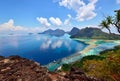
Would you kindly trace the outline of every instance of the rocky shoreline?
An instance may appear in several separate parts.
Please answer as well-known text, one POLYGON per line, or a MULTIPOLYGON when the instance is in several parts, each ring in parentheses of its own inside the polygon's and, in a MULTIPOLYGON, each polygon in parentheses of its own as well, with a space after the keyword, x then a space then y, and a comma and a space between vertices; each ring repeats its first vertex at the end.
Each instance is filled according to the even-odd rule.
POLYGON ((104 81, 102 80, 101 80, 91 77, 86 76, 82 70, 81 69, 72 67, 69 73, 66 73, 63 75, 59 73, 52 72, 52 73, 47 70, 47 68, 40 66, 41 65, 36 62, 23 58, 22 58, 19 56, 12 56, 6 57, 0 56, 0 81, 104 81))

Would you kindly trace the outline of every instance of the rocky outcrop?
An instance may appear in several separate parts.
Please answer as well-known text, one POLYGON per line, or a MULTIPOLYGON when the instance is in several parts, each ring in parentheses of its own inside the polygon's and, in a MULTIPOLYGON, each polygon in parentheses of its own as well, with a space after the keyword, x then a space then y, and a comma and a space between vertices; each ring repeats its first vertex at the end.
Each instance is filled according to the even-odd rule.
POLYGON ((69 81, 105 81, 103 80, 102 80, 91 77, 86 76, 82 69, 78 68, 72 67, 69 74, 66 74, 65 77, 67 79, 69 79, 69 81))
POLYGON ((104 80, 99 80, 95 78, 93 78, 86 76, 82 70, 81 69, 72 67, 69 73, 63 75, 59 73, 52 72, 52 73, 48 71, 45 67, 41 67, 38 63, 24 58, 22 58, 18 56, 11 56, 6 58, 1 56, 0 57, 0 81, 102 81, 104 80))
POLYGON ((42 67, 39 67, 41 66, 37 63, 30 60, 28 60, 24 58, 22 58, 18 56, 11 56, 7 58, 5 58, 1 56, 0 59, 0 81, 52 81, 50 77, 47 75, 49 75, 47 69, 42 67))

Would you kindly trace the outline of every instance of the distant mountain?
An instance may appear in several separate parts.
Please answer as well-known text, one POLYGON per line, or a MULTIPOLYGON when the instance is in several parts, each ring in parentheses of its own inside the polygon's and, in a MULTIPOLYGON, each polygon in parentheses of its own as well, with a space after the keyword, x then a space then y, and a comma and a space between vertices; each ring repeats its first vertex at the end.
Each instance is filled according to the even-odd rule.
POLYGON ((80 33, 80 29, 79 29, 75 27, 73 27, 71 31, 70 30, 69 35, 74 35, 78 33, 79 31, 80 33))
POLYGON ((115 34, 109 34, 102 31, 100 30, 102 29, 94 28, 87 28, 89 27, 82 29, 80 31, 73 35, 71 35, 71 38, 87 38, 100 39, 109 39, 113 40, 116 39, 120 39, 120 36, 115 34))
POLYGON ((45 31, 41 33, 38 34, 46 34, 56 36, 60 37, 58 36, 63 36, 66 32, 63 30, 58 29, 54 30, 50 29, 45 31))

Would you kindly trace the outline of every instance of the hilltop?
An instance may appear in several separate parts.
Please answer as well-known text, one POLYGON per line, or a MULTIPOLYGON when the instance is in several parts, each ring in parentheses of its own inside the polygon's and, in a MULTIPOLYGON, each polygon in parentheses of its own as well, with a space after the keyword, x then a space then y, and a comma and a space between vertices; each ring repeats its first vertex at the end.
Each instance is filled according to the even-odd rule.
POLYGON ((98 39, 107 39, 111 40, 120 39, 120 36, 116 34, 112 33, 113 34, 109 34, 107 33, 102 31, 101 29, 97 28, 93 28, 89 27, 91 28, 86 27, 86 28, 79 30, 81 29, 75 28, 77 29, 73 28, 70 32, 71 38, 85 38, 98 39), (73 32, 74 30, 78 32, 73 32), (71 33, 72 33, 72 34, 71 35, 71 33), (73 35, 73 33, 74 33, 74 34, 73 35))

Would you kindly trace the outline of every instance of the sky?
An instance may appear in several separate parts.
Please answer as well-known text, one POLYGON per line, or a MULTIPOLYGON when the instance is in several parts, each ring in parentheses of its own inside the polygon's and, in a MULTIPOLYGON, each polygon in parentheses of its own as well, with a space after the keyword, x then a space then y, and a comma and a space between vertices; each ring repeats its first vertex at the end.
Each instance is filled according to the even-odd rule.
MULTIPOLYGON (((111 15, 115 15, 114 10, 120 9, 120 0, 0 0, 0 34, 12 33, 35 32, 33 33, 41 32, 48 29, 62 29, 66 31, 70 31, 72 28, 73 27, 83 28, 88 27, 98 27, 99 24, 106 16, 111 15)), ((115 32, 117 31, 113 29, 112 31, 115 32)))

